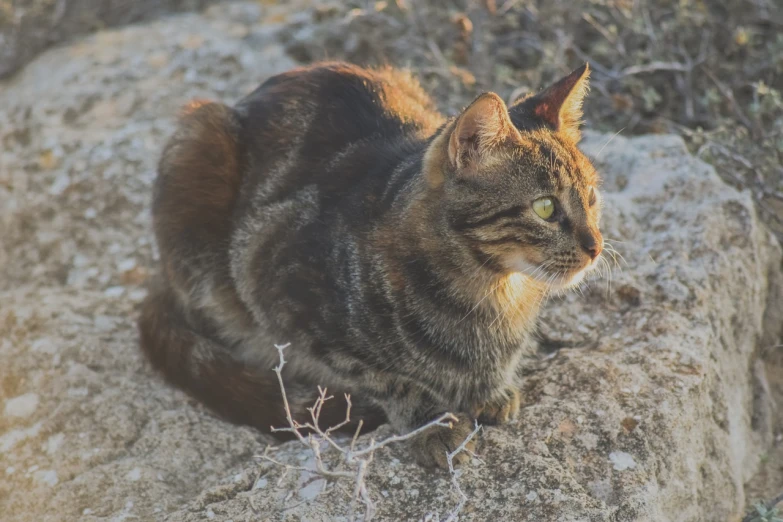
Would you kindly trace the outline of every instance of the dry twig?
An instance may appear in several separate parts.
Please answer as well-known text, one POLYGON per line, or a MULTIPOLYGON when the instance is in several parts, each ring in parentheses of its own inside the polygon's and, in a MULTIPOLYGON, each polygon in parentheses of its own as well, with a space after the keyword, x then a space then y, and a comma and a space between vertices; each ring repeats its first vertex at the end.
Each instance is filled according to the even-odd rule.
MULTIPOLYGON (((280 428, 271 427, 273 432, 291 432, 297 440, 311 451, 315 463, 313 467, 291 465, 281 462, 270 455, 272 448, 268 447, 260 458, 283 468, 280 484, 289 471, 300 471, 335 480, 342 479, 353 480, 354 486, 349 511, 349 520, 354 520, 356 503, 359 499, 365 506, 363 520, 368 521, 373 518, 377 510, 367 488, 366 479, 367 472, 376 451, 392 443, 406 441, 433 427, 447 427, 457 419, 452 413, 445 413, 434 420, 404 435, 393 435, 379 441, 372 438, 367 446, 357 449, 358 439, 361 428, 361 420, 348 448, 344 447, 332 438, 332 433, 350 423, 351 401, 349 395, 345 395, 347 406, 345 420, 334 426, 324 429, 319 426, 319 419, 324 403, 334 397, 328 395, 325 388, 318 387, 319 395, 312 408, 308 408, 312 420, 303 424, 293 419, 282 377, 282 370, 285 364, 284 351, 290 344, 276 345, 279 355, 279 364, 274 368, 280 387, 288 426, 280 428), (341 463, 348 469, 332 469, 324 463, 322 451, 324 446, 333 448, 342 455, 341 463)), ((475 436, 482 426, 477 423, 475 428, 455 451, 447 455, 451 477, 451 482, 461 500, 446 520, 450 522, 454 522, 469 499, 459 486, 458 474, 453 465, 453 458, 463 451, 467 451, 466 446, 475 436)))
POLYGON ((460 501, 454 509, 449 515, 445 522, 455 522, 459 514, 462 510, 467 502, 468 498, 461 488, 458 481, 458 471, 454 469, 453 460, 457 455, 463 451, 468 451, 474 458, 475 456, 466 447, 469 442, 475 437, 482 427, 477 421, 474 429, 466 438, 455 450, 447 455, 447 460, 451 477, 451 483, 457 493, 460 497, 460 501))

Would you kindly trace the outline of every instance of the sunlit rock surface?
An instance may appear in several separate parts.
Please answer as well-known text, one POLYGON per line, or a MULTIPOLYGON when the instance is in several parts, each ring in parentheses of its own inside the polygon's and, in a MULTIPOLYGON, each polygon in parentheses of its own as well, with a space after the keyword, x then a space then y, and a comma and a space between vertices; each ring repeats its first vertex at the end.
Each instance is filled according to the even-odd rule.
MULTIPOLYGON (((306 473, 288 472, 253 459, 269 441, 251 430, 223 423, 179 392, 166 386, 140 358, 134 321, 155 256, 147 206, 158 155, 178 107, 194 96, 236 101, 270 75, 294 66, 274 35, 277 25, 296 6, 268 7, 255 3, 218 6, 201 15, 183 15, 139 26, 104 32, 44 54, 0 87, 0 460, 0 513, 5 521, 114 520, 337 520, 348 515, 352 484, 326 482, 306 473)), ((483 432, 478 459, 461 469, 458 479, 469 499, 459 520, 553 520, 704 521, 736 518, 746 503, 742 489, 771 438, 771 407, 758 361, 759 350, 773 339, 781 324, 780 248, 756 218, 749 195, 725 186, 709 166, 689 156, 678 137, 664 136, 633 138, 588 135, 583 144, 604 177, 604 234, 619 254, 610 277, 592 280, 585 289, 551 301, 541 321, 542 361, 530 370, 525 389, 525 406, 515 424, 483 432)), ((401 445, 378 451, 367 478, 381 520, 443 519, 458 502, 448 475, 419 470, 401 445)), ((275 458, 298 466, 313 465, 306 450, 289 443, 276 451, 275 458)))

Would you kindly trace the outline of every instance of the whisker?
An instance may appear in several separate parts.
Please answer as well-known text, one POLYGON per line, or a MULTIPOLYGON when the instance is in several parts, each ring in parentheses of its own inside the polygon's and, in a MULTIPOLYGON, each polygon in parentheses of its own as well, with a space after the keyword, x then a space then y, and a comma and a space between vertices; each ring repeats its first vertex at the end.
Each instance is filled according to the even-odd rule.
POLYGON ((629 266, 623 255, 618 251, 613 248, 609 251, 615 261, 615 262, 619 269, 619 262, 616 261, 616 258, 618 258, 627 266, 629 266))
POLYGON ((627 266, 629 266, 628 263, 619 251, 617 251, 615 247, 609 243, 605 243, 604 248, 605 252, 611 257, 617 268, 620 268, 620 264, 618 258, 627 266))
POLYGON ((606 270, 605 271, 606 287, 606 295, 607 299, 611 296, 611 283, 612 273, 611 266, 606 258, 603 255, 600 259, 602 269, 606 270))
MULTIPOLYGON (((498 312, 487 328, 491 328, 503 318, 512 307, 518 307, 524 303, 519 303, 509 299, 508 302, 501 306, 501 308, 498 312)), ((526 275, 532 279, 537 273, 542 272, 554 264, 554 260, 547 260, 530 273, 526 268, 519 271, 526 275)), ((551 279, 548 279, 544 286, 549 287, 551 279)), ((540 297, 539 301, 535 303, 537 307, 540 303, 540 297)), ((546 292, 542 292, 543 295, 546 292)))
POLYGON ((490 288, 487 292, 456 324, 460 324, 476 310, 481 304, 483 302, 493 293, 499 288, 502 283, 502 280, 490 288))
POLYGON ((604 238, 604 243, 605 249, 611 253, 613 253, 620 257, 627 267, 628 263, 622 255, 612 243, 617 242, 621 243, 625 243, 624 241, 609 239, 604 238))

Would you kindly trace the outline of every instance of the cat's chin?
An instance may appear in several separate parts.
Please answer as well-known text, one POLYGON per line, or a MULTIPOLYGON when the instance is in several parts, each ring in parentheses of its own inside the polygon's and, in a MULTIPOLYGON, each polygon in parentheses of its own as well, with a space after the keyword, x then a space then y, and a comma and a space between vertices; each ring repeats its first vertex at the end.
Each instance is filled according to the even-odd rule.
POLYGON ((563 291, 577 286, 584 278, 589 268, 585 268, 577 272, 569 274, 566 274, 555 279, 549 286, 550 290, 555 291, 563 291))
POLYGON ((549 286, 551 291, 565 291, 579 285, 592 270, 596 268, 599 262, 600 255, 586 266, 580 270, 569 273, 559 277, 552 282, 549 286))
POLYGON ((536 266, 523 260, 517 260, 513 265, 512 269, 514 272, 532 279, 546 285, 550 291, 558 292, 567 290, 576 286, 583 281, 588 272, 597 264, 594 262, 579 270, 560 275, 555 277, 543 270, 540 266, 536 266))

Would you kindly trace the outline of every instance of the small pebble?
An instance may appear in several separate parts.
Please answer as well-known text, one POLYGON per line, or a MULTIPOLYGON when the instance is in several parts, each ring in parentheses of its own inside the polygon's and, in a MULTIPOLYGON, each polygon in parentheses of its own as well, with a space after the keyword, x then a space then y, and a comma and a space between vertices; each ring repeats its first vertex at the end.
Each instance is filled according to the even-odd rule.
POLYGON ((12 417, 23 418, 28 417, 34 413, 38 406, 39 402, 39 396, 34 393, 28 393, 5 401, 4 413, 6 417, 12 417))
POLYGON ((624 471, 629 469, 633 469, 636 467, 636 463, 631 455, 628 453, 620 451, 610 453, 609 458, 612 463, 615 470, 620 471, 624 471))
POLYGON ((108 288, 103 292, 106 297, 114 298, 122 296, 125 292, 125 288, 121 286, 115 286, 108 288))

